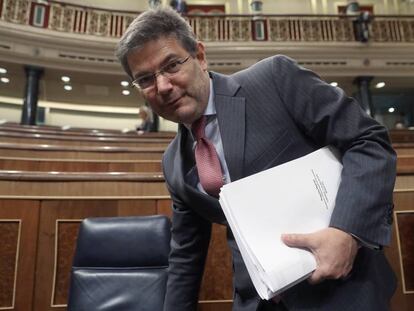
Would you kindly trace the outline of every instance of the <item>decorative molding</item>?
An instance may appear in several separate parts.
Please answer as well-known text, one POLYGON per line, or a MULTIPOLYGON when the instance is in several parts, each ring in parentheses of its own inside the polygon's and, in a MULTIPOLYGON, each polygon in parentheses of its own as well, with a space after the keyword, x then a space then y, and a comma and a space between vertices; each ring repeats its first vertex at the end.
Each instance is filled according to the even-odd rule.
POLYGON ((59 58, 70 59, 79 61, 83 62, 87 61, 88 62, 107 63, 114 63, 118 64, 118 61, 114 58, 110 58, 98 57, 90 55, 90 56, 81 55, 77 55, 73 53, 72 54, 64 53, 59 53, 58 56, 59 58))
POLYGON ((65 307, 68 305, 66 304, 61 304, 55 303, 55 299, 57 282, 58 267, 59 263, 58 264, 59 257, 58 259, 59 253, 58 255, 59 241, 59 224, 62 223, 75 223, 79 225, 82 221, 82 219, 56 219, 55 224, 55 235, 54 256, 53 277, 52 291, 51 296, 51 302, 50 307, 56 308, 57 307, 65 307))
POLYGON ((340 60, 336 61, 301 61, 297 62, 301 65, 306 66, 332 66, 336 67, 338 66, 342 67, 347 66, 348 62, 345 60, 340 60))
POLYGON ((15 307, 16 292, 17 280, 18 268, 19 258, 21 239, 21 219, 0 219, 0 223, 5 222, 9 223, 13 222, 14 223, 18 223, 17 239, 16 248, 15 262, 14 271, 14 279, 13 283, 12 296, 11 305, 9 306, 1 307, 0 305, 0 310, 7 310, 14 309, 15 307))
MULTIPOLYGON (((405 214, 412 214, 409 216, 414 217, 414 210, 406 210, 402 211, 394 211, 394 216, 396 229, 397 241, 399 260, 401 272, 402 286, 404 295, 405 294, 414 294, 414 288, 407 288, 406 275, 406 267, 408 270, 408 267, 404 265, 402 245, 401 246, 400 226, 398 218, 398 215, 405 214)), ((409 238, 413 239, 413 236, 408 237, 406 234, 404 238, 409 238)), ((412 271, 410 276, 414 276, 414 271, 412 271)), ((410 280, 411 283, 414 283, 414 280, 410 280)), ((406 250, 407 253, 410 250, 406 250)), ((413 256, 414 258, 414 255, 410 255, 413 256)))
MULTIPOLYGON (((336 16, 325 17, 321 16, 287 17, 264 16, 266 23, 266 35, 264 41, 255 41, 252 32, 252 17, 248 16, 235 17, 230 15, 223 17, 189 17, 189 22, 198 35, 205 42, 210 70, 231 73, 245 68, 264 58, 276 54, 286 54, 317 71, 322 76, 337 75, 339 68, 344 76, 368 75, 395 76, 393 69, 398 70, 398 76, 414 76, 413 57, 414 41, 383 41, 364 43, 357 42, 351 38, 350 25, 348 20, 336 16)), ((89 32, 80 33, 85 17, 74 14, 74 28, 68 27, 68 32, 53 30, 49 21, 49 28, 42 28, 0 20, 0 60, 24 64, 29 63, 40 66, 97 73, 124 75, 121 66, 113 54, 118 38, 104 35, 93 35, 89 32)), ((119 33, 120 20, 112 15, 113 19, 106 21, 118 25, 114 31, 119 33)), ((412 27, 414 32, 414 18, 412 27)), ((89 15, 93 11, 87 11, 89 15)))
POLYGON ((201 304, 208 304, 225 303, 233 303, 233 300, 199 300, 198 303, 201 304))
POLYGON ((414 61, 387 61, 386 64, 386 66, 405 66, 403 67, 409 66, 413 66, 414 68, 414 61))

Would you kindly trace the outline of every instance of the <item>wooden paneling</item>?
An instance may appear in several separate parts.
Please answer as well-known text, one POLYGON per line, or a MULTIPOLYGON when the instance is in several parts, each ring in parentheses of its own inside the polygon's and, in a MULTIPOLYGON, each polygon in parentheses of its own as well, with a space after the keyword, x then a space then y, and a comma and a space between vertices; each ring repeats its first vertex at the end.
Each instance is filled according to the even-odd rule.
POLYGON ((397 173, 400 174, 407 174, 414 175, 414 155, 399 155, 397 158, 397 173))
POLYGON ((171 200, 167 199, 169 200, 158 200, 157 203, 157 214, 167 216, 171 218, 172 217, 171 200))
POLYGON ((226 227, 221 225, 213 224, 213 230, 203 278, 199 299, 203 301, 226 300, 231 300, 233 296, 232 289, 232 271, 231 254, 227 245, 226 234, 226 227))
POLYGON ((3 131, 18 133, 59 135, 64 136, 77 136, 97 138, 98 137, 112 137, 137 139, 138 138, 142 140, 147 139, 151 140, 159 138, 169 139, 171 140, 176 134, 176 132, 150 132, 138 133, 135 131, 131 131, 124 133, 118 130, 98 129, 100 130, 93 129, 73 128, 64 130, 60 127, 55 127, 40 125, 23 125, 15 123, 6 123, 0 125, 0 130, 3 131))
POLYGON ((404 129, 400 129, 398 130, 392 130, 389 132, 391 140, 394 143, 414 143, 414 131, 412 130, 404 129))
POLYGON ((394 148, 398 156, 405 155, 409 155, 414 156, 414 144, 409 145, 405 146, 401 144, 398 146, 394 146, 394 148))
MULTIPOLYGON (((80 174, 61 173, 54 177, 44 173, 35 173, 0 179, 0 217, 8 221, 0 222, 0 236, 6 236, 7 243, 0 244, 0 267, 7 267, 0 271, 0 307, 8 305, 15 294, 15 311, 40 311, 65 310, 70 279, 70 272, 76 241, 79 223, 85 217, 95 217, 161 214, 171 216, 171 202, 162 176, 146 179, 133 174, 109 177, 98 172, 161 172, 160 160, 164 148, 131 148, 119 147, 99 148, 87 146, 76 147, 66 146, 37 146, 33 144, 20 144, 16 146, 0 142, 0 169, 37 171, 76 172, 80 174), (16 242, 16 223, 20 226, 20 244, 16 242), (11 266, 19 250, 16 274, 11 266), (17 284, 15 291, 12 285, 15 275, 17 284), (21 198, 17 200, 6 199, 14 196, 21 198), (35 197, 25 201, 22 197, 35 197), (9 159, 12 157, 20 157, 26 159, 9 159), (147 158, 156 160, 147 162, 147 158)), ((398 170, 405 175, 398 176, 395 191, 395 218, 392 245, 384 250, 399 280, 399 286, 392 302, 392 311, 410 311, 414 303, 412 290, 414 286, 413 273, 413 228, 414 176, 412 172, 414 151, 406 143, 400 145, 398 151, 398 170)), ((213 225, 213 231, 200 293, 199 311, 230 311, 232 303, 232 274, 231 255, 226 242, 226 228, 219 225, 213 225)), ((58 139, 62 141, 77 140, 63 133, 66 139, 58 139)))
POLYGON ((403 292, 406 294, 414 294, 414 209, 410 211, 401 211, 396 213, 396 218, 397 236, 399 248, 399 252, 401 257, 401 269, 403 285, 403 292))
POLYGON ((399 191, 397 192, 404 191, 409 191, 407 190, 413 191, 414 189, 414 175, 398 175, 396 179, 394 191, 399 191))
POLYGON ((125 138, 115 138, 95 137, 97 138, 78 136, 64 136, 56 135, 38 134, 10 133, 0 131, 0 140, 5 143, 26 144, 49 144, 56 145, 79 146, 111 146, 134 147, 161 147, 166 148, 170 141, 170 139, 154 138, 155 139, 125 138))
POLYGON ((17 275, 16 276, 18 261, 17 257, 20 241, 20 227, 21 223, 20 220, 0 220, 0 236, 2 240, 0 244, 0 308, 13 308, 15 300, 15 286, 17 275))
MULTIPOLYGON (((410 268, 410 260, 407 256, 411 258, 414 253, 414 249, 413 245, 414 237, 413 235, 406 235, 407 231, 405 225, 403 231, 400 225, 398 214, 402 213, 404 214, 410 211, 414 213, 414 188, 410 191, 405 191, 402 189, 394 191, 394 202, 395 204, 392 240, 390 246, 384 248, 387 257, 398 279, 398 286, 396 292, 391 301, 391 311, 411 311, 414 304, 414 292, 409 293, 405 291, 403 287, 405 275, 404 271, 402 269, 402 263, 405 261, 408 265, 406 269, 413 271, 413 267, 410 268), (405 241, 404 253, 399 246, 401 238, 409 242, 405 241)), ((407 229, 412 232, 413 227, 407 229)), ((401 177, 398 175, 397 180, 401 177)))
MULTIPOLYGON (((32 275, 29 271, 24 274, 24 281, 18 281, 17 295, 20 291, 20 299, 16 295, 16 305, 21 304, 16 310, 65 310, 65 304, 69 279, 69 274, 77 232, 77 227, 80 220, 86 217, 162 214, 170 215, 170 201, 164 198, 156 199, 125 199, 121 197, 114 199, 93 199, 89 200, 69 199, 41 200, 41 204, 37 204, 35 200, 1 200, 0 211, 6 219, 23 219, 14 213, 19 212, 18 206, 29 206, 27 218, 36 223, 38 218, 39 205, 41 205, 37 258, 35 254, 37 225, 31 227, 28 233, 29 227, 22 228, 22 241, 24 236, 31 238, 31 242, 21 248, 21 257, 31 267, 32 275), (37 262, 34 309, 31 308, 30 286, 33 282, 34 264, 34 257, 37 262)), ((200 310, 204 311, 215 310, 231 310, 232 291, 231 286, 231 266, 230 255, 227 247, 224 227, 215 225, 200 296, 200 310)), ((393 311, 409 311, 412 304, 412 294, 404 294, 401 285, 393 299, 393 311)), ((393 242, 390 248, 386 249, 387 255, 401 281, 400 255, 398 251, 396 234, 394 233, 393 242)), ((395 192, 396 210, 407 210, 414 201, 414 192, 395 192)), ((19 261, 19 274, 23 266, 19 261)))
POLYGON ((42 159, 7 157, 0 157, 0 170, 16 170, 39 171, 73 172, 161 172, 161 160, 117 160, 109 161, 105 160, 101 161, 61 159, 62 160, 48 159, 42 159))
POLYGON ((39 202, 36 200, 14 200, 0 199, 0 228, 2 226, 0 254, 1 261, 0 283, 0 296, 1 303, 0 308, 10 303, 10 292, 14 295, 15 300, 14 307, 9 310, 22 311, 27 311, 32 310, 35 269, 35 262, 37 247, 37 238, 39 215, 39 202), (18 223, 20 236, 16 245, 16 223, 18 223), (18 252, 17 262, 14 262, 14 256, 12 252, 15 247, 18 252), (8 233, 4 232, 5 226, 8 223, 13 224, 8 233), (3 260, 7 261, 8 265, 3 267, 3 260), (14 288, 14 279, 16 275, 16 288, 14 288), (13 284, 10 283, 12 277, 13 284))
POLYGON ((76 244, 80 222, 81 221, 68 220, 56 220, 55 232, 54 233, 56 243, 54 249, 55 253, 54 262, 54 269, 53 288, 51 298, 51 305, 53 306, 66 305, 70 281, 70 275, 76 244))
POLYGON ((198 306, 198 311, 231 311, 232 309, 232 301, 206 301, 204 302, 200 302, 198 306))
POLYGON ((145 159, 156 160, 160 160, 165 150, 165 147, 122 147, 100 146, 75 146, 53 145, 23 144, 5 143, 0 141, 0 156, 3 157, 41 158, 46 159, 77 159, 100 160, 141 160, 145 159))
POLYGON ((99 175, 94 179, 73 179, 61 180, 52 178, 48 180, 41 177, 36 179, 33 175, 33 179, 19 180, 0 180, 0 195, 19 196, 23 194, 26 196, 71 196, 75 197, 90 196, 104 197, 113 196, 145 196, 164 195, 168 196, 169 194, 162 178, 157 181, 148 181, 137 179, 132 179, 124 181, 120 178, 115 178, 111 180, 99 180, 99 175))

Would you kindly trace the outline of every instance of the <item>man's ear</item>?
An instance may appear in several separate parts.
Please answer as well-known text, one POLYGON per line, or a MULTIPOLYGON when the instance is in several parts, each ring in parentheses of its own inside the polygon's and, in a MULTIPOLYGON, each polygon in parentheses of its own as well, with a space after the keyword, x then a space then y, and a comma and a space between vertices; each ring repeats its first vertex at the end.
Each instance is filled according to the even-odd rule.
POLYGON ((202 69, 206 71, 207 69, 207 61, 205 51, 205 47, 203 43, 199 41, 197 43, 197 52, 196 57, 200 64, 202 69))

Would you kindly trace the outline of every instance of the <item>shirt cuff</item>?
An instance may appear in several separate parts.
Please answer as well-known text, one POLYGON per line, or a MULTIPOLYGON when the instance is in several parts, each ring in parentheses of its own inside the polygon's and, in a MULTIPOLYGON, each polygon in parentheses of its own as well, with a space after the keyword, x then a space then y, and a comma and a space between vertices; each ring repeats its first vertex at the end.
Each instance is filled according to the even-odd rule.
POLYGON ((381 250, 382 248, 382 246, 365 240, 351 233, 350 233, 353 238, 357 241, 359 249, 361 246, 366 247, 370 249, 377 250, 381 250))

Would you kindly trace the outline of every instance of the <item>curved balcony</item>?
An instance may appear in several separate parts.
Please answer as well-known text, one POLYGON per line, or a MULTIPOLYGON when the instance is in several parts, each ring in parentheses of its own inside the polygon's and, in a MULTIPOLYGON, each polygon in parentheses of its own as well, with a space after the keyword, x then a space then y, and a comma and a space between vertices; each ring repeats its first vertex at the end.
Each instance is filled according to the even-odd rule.
MULTIPOLYGON (((323 42, 343 42, 356 41, 352 24, 353 16, 335 15, 188 15, 187 19, 200 40, 207 41, 243 42, 250 41, 263 41, 278 42, 282 41, 323 42)), ((111 38, 119 38, 131 22, 141 12, 112 11, 52 1, 44 4, 37 1, 13 0, 1 0, 0 19, 12 23, 32 26, 67 33, 83 34, 111 38)), ((383 15, 374 17, 371 23, 371 42, 414 42, 414 16, 393 16, 383 15)))
MULTIPOLYGON (((369 43, 361 43, 356 40, 353 23, 355 17, 340 15, 188 15, 186 17, 200 40, 206 43, 211 68, 218 71, 231 72, 250 65, 260 59, 276 53, 288 54, 311 67, 326 67, 328 73, 330 68, 351 67, 350 75, 363 68, 374 74, 381 68, 403 68, 410 76, 414 71, 414 63, 412 57, 414 50, 414 16, 373 16, 369 24, 369 43)), ((113 54, 114 47, 118 39, 139 12, 116 11, 87 7, 52 1, 45 3, 23 0, 0 0, 0 59, 21 63, 25 62, 45 66, 73 69, 73 64, 82 64, 78 70, 113 73, 122 73, 113 54)))

